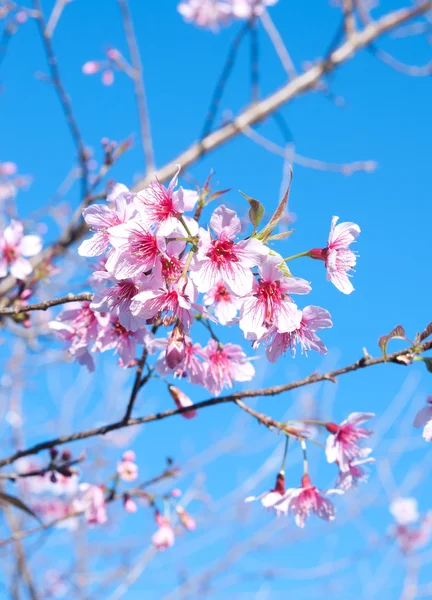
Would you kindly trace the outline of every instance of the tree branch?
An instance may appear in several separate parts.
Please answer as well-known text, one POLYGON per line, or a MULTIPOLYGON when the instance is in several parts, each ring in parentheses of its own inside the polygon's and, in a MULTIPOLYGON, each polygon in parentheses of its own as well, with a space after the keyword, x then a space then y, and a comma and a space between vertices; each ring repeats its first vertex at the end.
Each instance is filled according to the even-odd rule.
POLYGON ((22 313, 26 313, 31 311, 42 310, 44 311, 53 306, 61 305, 67 303, 82 301, 91 301, 93 297, 93 293, 85 292, 77 295, 69 294, 59 298, 46 301, 25 306, 19 305, 0 309, 0 315, 16 315, 22 313))

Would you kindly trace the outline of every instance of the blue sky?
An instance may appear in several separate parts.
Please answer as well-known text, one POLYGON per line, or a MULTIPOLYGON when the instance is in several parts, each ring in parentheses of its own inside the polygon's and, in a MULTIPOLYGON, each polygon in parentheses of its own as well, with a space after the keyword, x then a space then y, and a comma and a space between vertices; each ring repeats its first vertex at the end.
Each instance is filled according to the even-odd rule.
MULTIPOLYGON (((430 178, 432 123, 430 118, 431 78, 409 78, 388 68, 365 51, 332 74, 331 91, 345 100, 342 108, 317 91, 297 99, 281 110, 299 154, 333 163, 373 160, 379 164, 375 173, 346 176, 295 166, 289 209, 296 213, 295 233, 278 248, 284 256, 325 245, 332 215, 358 223, 362 230, 357 247, 360 256, 354 278, 355 292, 346 298, 325 280, 323 264, 302 259, 293 263, 293 273, 313 282, 309 302, 329 309, 335 326, 322 335, 330 351, 325 360, 315 356, 281 359, 274 367, 257 361, 257 385, 281 383, 323 368, 351 363, 361 357, 363 347, 378 357, 377 338, 402 323, 410 339, 430 321, 430 224, 432 216, 430 178)), ((150 591, 149 599, 162 597, 179 584, 179 565, 197 574, 273 518, 254 506, 231 513, 224 497, 254 474, 281 443, 277 436, 240 417, 233 406, 204 410, 196 420, 170 419, 141 430, 133 443, 146 478, 163 468, 165 456, 174 456, 180 464, 189 462, 233 427, 242 427, 242 449, 228 450, 204 468, 206 491, 224 507, 221 513, 195 504, 206 525, 183 538, 173 550, 157 557, 125 596, 133 600, 150 591)), ((130 1, 143 62, 158 167, 166 163, 198 137, 215 82, 239 23, 215 35, 183 23, 172 0, 150 3, 130 1)), ((34 74, 47 71, 35 24, 28 22, 11 41, 0 75, 1 160, 11 160, 35 178, 32 187, 18 197, 19 212, 24 218, 45 204, 71 169, 75 151, 52 88, 34 74)), ((87 145, 100 157, 99 142, 102 137, 120 140, 135 132, 136 146, 113 168, 112 177, 130 185, 144 169, 131 80, 119 72, 111 89, 101 85, 98 76, 86 77, 80 71, 84 61, 101 58, 107 45, 116 47, 127 56, 117 3, 75 1, 66 8, 53 40, 66 86, 87 145)), ((381 476, 373 476, 367 494, 377 494, 377 503, 355 521, 347 517, 347 498, 338 502, 345 525, 339 528, 315 524, 300 534, 291 523, 279 521, 280 543, 249 551, 228 568, 238 579, 211 592, 211 598, 248 597, 263 589, 263 597, 277 600, 294 591, 301 598, 312 598, 324 588, 308 589, 312 582, 254 577, 262 566, 307 568, 367 548, 374 531, 383 536, 390 521, 384 487, 393 494, 416 463, 427 459, 428 447, 420 443, 404 455, 383 487, 381 476)), ((375 367, 300 393, 253 401, 252 405, 276 418, 301 413, 300 404, 310 394, 325 416, 340 420, 353 410, 376 412, 386 434, 376 453, 385 461, 390 445, 399 434, 410 440, 421 437, 410 429, 411 418, 430 390, 430 376, 422 364, 406 369, 400 366, 375 367)), ((25 426, 27 444, 46 438, 46 419, 54 412, 59 415, 55 431, 61 430, 76 383, 86 387, 77 402, 74 427, 89 427, 98 422, 115 420, 123 410, 132 374, 117 371, 114 357, 103 356, 92 379, 69 365, 32 369, 23 396, 24 415, 35 427, 25 426)), ((204 158, 189 172, 202 183, 212 167, 220 188, 232 188, 225 201, 240 212, 248 210, 237 189, 263 201, 269 213, 277 204, 282 174, 282 160, 241 136, 204 158)), ((301 2, 282 0, 270 11, 298 67, 323 55, 339 23, 339 11, 320 0, 307 7, 301 2)), ((361 565, 345 570, 337 581, 352 586, 376 569, 384 574, 386 598, 399 597, 401 579, 386 577, 386 566, 403 564, 397 553, 387 557, 388 548, 374 552, 361 565)), ((144 550, 153 526, 150 513, 144 509, 131 516, 116 514, 111 540, 129 535, 137 552, 144 550)), ((248 47, 243 47, 221 108, 238 112, 249 103, 248 47)), ((260 31, 261 95, 267 95, 283 83, 284 73, 264 32, 260 31)), ((424 64, 431 58, 430 48, 423 39, 389 39, 382 41, 382 47, 406 62, 424 64)), ((137 404, 136 415, 172 406, 157 383, 152 383, 137 404)), ((333 472, 326 464, 322 453, 313 451, 312 471, 323 488, 332 483, 333 472)), ((83 444, 93 458, 102 449, 112 462, 118 459, 119 449, 111 449, 109 442, 83 444)), ((65 534, 56 532, 45 546, 46 555, 56 562, 57 542, 64 551, 65 534)), ((261 133, 282 144, 280 133, 270 120, 259 127, 261 133)), ((431 507, 425 482, 414 490, 423 511, 431 507)), ((297 457, 289 477, 295 486, 301 474, 297 457)), ((275 465, 258 486, 260 491, 272 484, 275 465)), ((195 400, 208 398, 208 392, 186 388, 195 400)), ((403 2, 383 1, 382 12, 403 6, 403 2)), ((66 199, 76 206, 79 191, 76 185, 66 199)), ((90 538, 107 542, 105 532, 91 532, 90 538)), ((356 598, 355 587, 348 587, 343 598, 356 598)), ((231 340, 233 331, 222 332, 222 339, 231 340)), ((192 468, 185 481, 189 486, 195 474, 192 468)), ((2 345, 0 352, 7 359, 9 346, 2 345)), ((57 233, 52 226, 46 237, 52 239, 57 233)), ((53 341, 43 341, 43 348, 53 348, 53 341)), ((44 3, 47 12, 53 3, 44 3)))

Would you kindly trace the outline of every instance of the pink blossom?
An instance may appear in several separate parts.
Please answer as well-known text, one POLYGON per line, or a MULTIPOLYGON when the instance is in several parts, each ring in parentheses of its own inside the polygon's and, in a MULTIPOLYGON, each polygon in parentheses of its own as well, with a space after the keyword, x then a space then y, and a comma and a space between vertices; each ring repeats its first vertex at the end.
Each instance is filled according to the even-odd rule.
POLYGON ((368 457, 350 461, 348 470, 344 471, 340 471, 335 485, 345 491, 346 491, 361 482, 367 482, 369 474, 367 470, 362 467, 366 464, 374 463, 375 459, 371 457, 368 457))
POLYGON ((427 405, 420 409, 416 415, 413 425, 416 429, 417 428, 423 427, 423 438, 428 442, 432 441, 432 396, 430 396, 426 399, 427 405))
POLYGON ((25 258, 37 255, 42 250, 42 241, 40 237, 36 235, 24 235, 22 222, 12 219, 10 225, 5 228, 3 232, 0 232, 0 277, 5 277, 9 270, 13 277, 20 280, 24 280, 33 270, 31 262, 25 258))
POLYGON ((277 3, 278 0, 228 0, 231 6, 232 14, 236 17, 240 19, 249 19, 254 16, 258 16, 262 14, 267 6, 271 6, 277 3))
POLYGON ((295 357, 297 345, 300 345, 302 352, 307 353, 310 349, 323 354, 327 353, 326 347, 316 333, 319 330, 333 326, 329 312, 317 306, 307 306, 301 312, 301 320, 299 328, 289 333, 278 333, 275 327, 270 328, 268 332, 261 340, 268 342, 266 353, 268 360, 273 363, 283 354, 289 349, 295 357))
POLYGON ((142 326, 142 321, 131 314, 131 304, 133 299, 139 291, 139 286, 140 280, 136 278, 132 279, 125 279, 118 281, 114 279, 107 273, 99 270, 92 275, 98 277, 99 282, 98 286, 99 288, 94 295, 90 305, 91 310, 103 313, 112 313, 118 316, 121 325, 129 331, 135 331, 142 326), (108 287, 102 288, 102 282, 108 287))
POLYGON ((100 524, 104 524, 107 520, 107 516, 105 499, 104 488, 103 486, 92 485, 88 483, 82 483, 79 487, 79 495, 74 499, 73 504, 74 510, 78 512, 84 512, 84 517, 89 525, 100 524))
POLYGON ((137 511, 138 507, 136 503, 131 497, 129 494, 124 494, 123 501, 123 505, 125 510, 129 513, 134 513, 137 511))
POLYGON ((183 526, 189 531, 194 531, 196 528, 196 522, 194 518, 188 513, 186 511, 182 506, 178 505, 176 507, 176 511, 178 515, 183 526))
POLYGON ((114 349, 119 356, 119 362, 121 366, 126 368, 135 358, 137 344, 146 344, 150 337, 149 332, 144 328, 133 331, 127 330, 120 322, 119 318, 115 315, 111 314, 108 324, 100 329, 95 343, 93 349, 94 352, 104 352, 110 349, 114 349))
POLYGON ((312 249, 309 254, 312 258, 325 261, 325 265, 327 272, 327 279, 335 285, 337 289, 346 294, 350 294, 354 289, 349 277, 349 271, 353 269, 356 263, 357 254, 348 248, 353 243, 360 233, 360 227, 356 224, 352 222, 346 222, 336 225, 339 217, 334 216, 332 219, 330 232, 327 247, 320 249, 312 249))
MULTIPOLYGON (((193 403, 190 398, 179 389, 175 386, 170 385, 168 389, 177 407, 181 408, 193 406, 193 403)), ((180 413, 184 418, 189 419, 195 418, 198 414, 196 410, 191 410, 189 411, 180 413)))
POLYGON ((237 315, 237 313, 242 304, 242 300, 233 294, 221 280, 205 294, 203 301, 205 306, 214 306, 214 313, 221 325, 230 325, 237 315))
POLYGON ((87 61, 82 67, 82 72, 87 75, 91 75, 95 74, 100 71, 104 64, 98 61, 87 61))
POLYGON ((370 450, 359 446, 358 442, 370 436, 373 432, 358 426, 363 422, 375 416, 373 413, 351 413, 346 420, 339 425, 332 422, 326 424, 326 428, 332 434, 327 438, 326 445, 326 454, 328 463, 337 462, 342 472, 349 471, 351 461, 363 458, 369 454, 370 450))
POLYGON ((123 191, 110 201, 108 206, 104 204, 95 204, 87 208, 83 212, 84 219, 94 233, 92 237, 81 244, 78 249, 78 253, 82 256, 92 257, 101 255, 107 250, 110 244, 110 234, 111 228, 125 223, 134 217, 136 211, 134 207, 130 202, 130 193, 123 191))
POLYGON ((335 509, 333 503, 328 499, 323 496, 323 494, 331 495, 332 494, 343 494, 343 491, 339 489, 331 489, 326 492, 322 492, 312 484, 309 475, 305 474, 302 478, 301 487, 288 489, 280 501, 275 504, 274 508, 287 514, 290 509, 295 515, 295 521, 298 527, 303 528, 305 524, 305 520, 310 516, 311 511, 321 518, 327 521, 332 521, 335 517, 335 509))
POLYGON ((107 270, 111 272, 118 279, 124 279, 137 276, 145 272, 149 271, 154 267, 159 248, 156 236, 139 220, 134 220, 110 229, 109 238, 111 245, 115 248, 115 252, 111 255, 107 262, 107 270))
POLYGON ((419 519, 418 504, 416 499, 411 497, 407 498, 398 497, 391 502, 389 510, 395 519, 398 525, 408 525, 417 522, 419 519))
POLYGON ((254 282, 252 290, 244 301, 241 311, 239 325, 245 335, 246 339, 258 340, 273 326, 280 333, 286 333, 299 329, 302 319, 302 313, 292 301, 289 294, 307 294, 311 289, 309 283, 303 279, 292 277, 284 277, 282 272, 279 268, 280 260, 279 256, 268 256, 263 258, 258 267, 259 279, 254 282))
MULTIPOLYGON (((269 491, 264 492, 258 496, 248 496, 245 500, 245 502, 250 502, 260 500, 263 506, 269 509, 274 508, 278 514, 283 511, 285 507, 283 504, 282 509, 275 507, 276 503, 281 501, 285 493, 285 479, 284 472, 282 471, 277 475, 275 487, 269 491)), ((288 506, 286 508, 288 511, 288 506)))
POLYGON ((391 533, 397 542, 403 554, 409 554, 425 546, 430 540, 432 532, 432 512, 429 512, 420 522, 417 527, 411 527, 407 525, 398 524, 391 529, 391 533))
POLYGON ((173 369, 177 366, 184 361, 186 349, 185 346, 185 336, 183 328, 180 323, 175 326, 169 339, 167 344, 166 351, 166 363, 169 369, 173 369))
POLYGON ((181 186, 177 191, 175 188, 178 182, 178 176, 181 167, 178 164, 176 173, 169 184, 167 189, 157 178, 148 187, 137 193, 135 202, 139 211, 143 216, 144 220, 148 225, 157 227, 157 231, 159 235, 167 236, 172 233, 174 229, 178 227, 180 218, 184 212, 191 210, 198 199, 198 193, 191 190, 184 190, 181 186))
POLYGON ((240 346, 230 343, 223 345, 219 343, 214 339, 210 339, 207 345, 203 350, 202 355, 205 360, 206 373, 204 385, 213 395, 219 395, 224 387, 232 388, 234 381, 241 382, 250 381, 253 377, 255 373, 255 369, 245 354, 240 346))
POLYGON ((268 254, 268 249, 259 240, 252 238, 238 242, 233 241, 240 232, 241 226, 240 220, 235 212, 222 205, 213 212, 210 221, 210 227, 217 237, 212 239, 210 232, 201 228, 199 235, 199 246, 198 251, 194 256, 191 266, 191 277, 200 292, 207 292, 220 281, 227 285, 230 290, 239 296, 243 296, 249 293, 252 288, 254 279, 251 269, 257 265, 262 256, 268 254))
POLYGON ((159 550, 164 550, 168 548, 173 546, 175 542, 175 535, 174 531, 170 522, 166 517, 162 517, 158 511, 156 513, 156 521, 160 528, 153 534, 152 538, 152 542, 155 547, 159 550))
POLYGON ((16 174, 17 170, 17 166, 14 162, 8 161, 4 162, 0 162, 0 176, 11 176, 16 174))
POLYGON ((198 385, 203 385, 205 377, 205 367, 203 363, 200 359, 203 355, 203 349, 199 343, 194 344, 190 338, 186 335, 185 340, 185 352, 183 360, 173 368, 168 366, 166 358, 166 351, 162 352, 156 363, 155 370, 161 375, 174 374, 175 377, 180 378, 187 378, 189 382, 198 385))
POLYGON ((135 453, 129 450, 124 453, 122 457, 122 460, 117 463, 117 473, 122 481, 135 481, 138 477, 138 466, 135 462, 135 453))
POLYGON ((61 521, 55 526, 73 530, 77 528, 78 524, 76 520, 71 518, 69 520, 67 517, 73 514, 76 510, 73 502, 58 498, 42 498, 35 500, 31 500, 29 504, 32 510, 42 519, 48 522, 55 521, 61 521))
POLYGON ((171 496, 175 498, 177 498, 181 496, 182 495, 182 491, 178 488, 174 488, 171 492, 171 496))
POLYGON ((231 7, 225 2, 217 0, 187 0, 179 4, 177 8, 179 13, 181 14, 186 22, 195 24, 199 27, 208 28, 216 32, 220 25, 227 24, 231 15, 231 7))
POLYGON ((114 83, 114 70, 125 70, 126 66, 127 66, 120 52, 114 48, 109 48, 106 52, 107 60, 97 61, 92 60, 85 63, 82 68, 82 72, 87 75, 93 75, 101 71, 102 71, 102 75, 101 80, 104 85, 109 86, 114 83))

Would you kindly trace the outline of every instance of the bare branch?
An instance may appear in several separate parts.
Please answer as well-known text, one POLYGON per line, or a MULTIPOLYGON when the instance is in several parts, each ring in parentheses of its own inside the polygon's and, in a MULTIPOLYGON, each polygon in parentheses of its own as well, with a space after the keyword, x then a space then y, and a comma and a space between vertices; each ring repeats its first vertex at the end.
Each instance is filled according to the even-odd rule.
POLYGON ((6 308, 0 309, 0 315, 15 315, 32 311, 40 310, 44 311, 53 306, 61 305, 67 303, 83 301, 90 301, 93 297, 93 293, 85 292, 77 295, 69 294, 63 297, 38 303, 25 306, 26 305, 19 305, 6 308))
POLYGON ((287 49, 279 32, 269 14, 265 9, 263 13, 260 17, 262 24, 272 43, 285 71, 290 79, 294 79, 297 75, 296 69, 287 49))

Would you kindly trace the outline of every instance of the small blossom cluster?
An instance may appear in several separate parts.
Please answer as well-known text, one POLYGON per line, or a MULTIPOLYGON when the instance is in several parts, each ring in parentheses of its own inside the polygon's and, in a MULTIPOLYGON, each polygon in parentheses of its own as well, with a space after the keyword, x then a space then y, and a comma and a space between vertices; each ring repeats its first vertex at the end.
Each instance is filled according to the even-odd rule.
POLYGON ((83 74, 88 75, 93 75, 100 72, 103 85, 110 86, 114 83, 116 71, 122 71, 129 72, 130 67, 118 49, 114 48, 108 48, 105 53, 106 57, 104 60, 100 61, 91 60, 86 62, 82 67, 83 74))
POLYGON ((278 0, 188 0, 181 2, 178 6, 178 10, 187 23, 193 23, 199 27, 210 29, 214 31, 218 29, 221 25, 228 25, 232 20, 243 19, 251 19, 252 17, 261 15, 267 7, 276 4, 278 0))
POLYGON ((0 162, 0 204, 15 198, 19 189, 28 187, 31 182, 31 177, 17 174, 18 168, 14 162, 8 161, 0 162))
POLYGON ((394 499, 390 505, 390 511, 396 522, 396 524, 390 528, 390 535, 394 538, 403 554, 410 554, 423 547, 430 541, 432 534, 432 513, 430 510, 425 516, 421 517, 418 510, 418 504, 416 498, 405 498, 399 497, 394 499))
POLYGON ((28 258, 34 256, 40 252, 42 248, 42 239, 37 235, 24 235, 24 228, 22 223, 18 220, 12 219, 10 224, 2 231, 0 231, 0 278, 4 277, 9 273, 18 280, 23 280, 33 271, 33 267, 28 258))
MULTIPOLYGON (((294 356, 298 346, 303 353, 312 350, 325 354, 326 348, 316 332, 332 326, 330 314, 321 307, 310 305, 300 310, 293 299, 293 295, 306 295, 312 290, 308 281, 291 275, 281 255, 269 247, 267 237, 256 233, 241 240, 241 222, 236 212, 222 205, 213 211, 207 228, 199 227, 196 219, 186 213, 202 209, 202 197, 195 191, 178 187, 179 168, 167 188, 157 179, 139 193, 133 193, 121 184, 114 185, 105 204, 95 204, 84 210, 84 218, 94 235, 82 243, 78 251, 81 256, 100 257, 101 262, 90 279, 95 291, 92 301, 70 306, 50 325, 68 344, 70 354, 82 364, 94 369, 93 354, 114 349, 123 368, 136 365, 136 345, 144 345, 149 355, 161 349, 154 371, 163 377, 171 375, 205 387, 215 395, 239 382, 251 381, 255 372, 253 364, 240 346, 232 343, 222 344, 212 330, 211 323, 227 326, 237 325, 245 338, 256 350, 264 346, 269 361, 274 362, 287 351, 294 356), (190 330, 194 321, 200 321, 209 329, 211 336, 205 347, 193 341, 190 330), (165 338, 155 339, 154 330, 162 326, 170 330, 165 338)), ((348 273, 355 263, 355 254, 348 248, 360 230, 352 223, 336 224, 334 217, 328 246, 302 254, 325 260, 327 272, 339 288, 341 280, 349 283, 348 273)), ((170 391, 177 405, 185 406, 183 398, 171 387, 170 391)), ((272 219, 274 229, 283 212, 278 209, 278 220, 272 219)), ((183 415, 194 416, 192 410, 183 415)))

